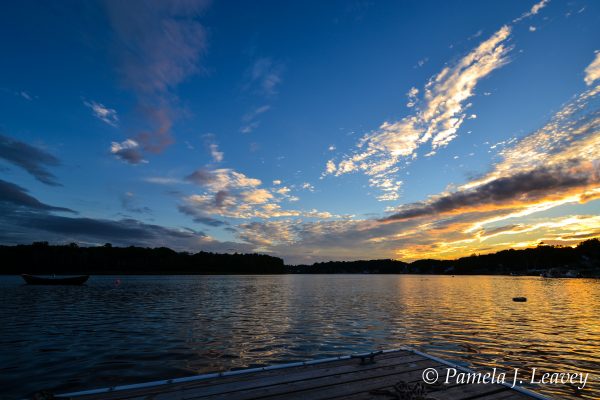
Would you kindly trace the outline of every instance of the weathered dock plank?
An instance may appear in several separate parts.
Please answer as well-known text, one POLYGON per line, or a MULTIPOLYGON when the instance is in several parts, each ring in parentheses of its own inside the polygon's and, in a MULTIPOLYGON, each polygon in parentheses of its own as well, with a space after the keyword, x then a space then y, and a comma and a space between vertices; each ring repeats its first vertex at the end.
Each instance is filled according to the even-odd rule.
POLYGON ((386 351, 375 358, 376 362, 362 365, 357 359, 347 357, 237 371, 164 381, 97 391, 74 393, 63 395, 74 400, 246 400, 258 399, 279 400, 317 400, 340 399, 356 400, 377 399, 385 400, 399 398, 400 391, 425 392, 424 398, 442 400, 521 400, 543 397, 526 392, 519 392, 498 384, 469 384, 427 385, 422 382, 423 371, 427 368, 435 368, 442 377, 449 364, 443 360, 409 349, 386 351))
MULTIPOLYGON (((229 385, 248 385, 247 388, 258 387, 300 379, 304 379, 308 376, 315 375, 328 375, 356 370, 357 361, 347 359, 337 360, 321 363, 314 363, 288 368, 277 368, 234 375, 222 376, 215 379, 208 379, 170 384, 168 392, 190 391, 198 389, 201 391, 205 389, 207 394, 214 394, 219 392, 213 392, 212 386, 229 388, 229 385)), ((406 357, 407 361, 424 359, 422 357, 406 350, 383 354, 377 357, 377 363, 365 366, 365 370, 383 365, 390 362, 397 363, 397 357, 406 357)), ((127 395, 131 398, 144 395, 165 393, 165 387, 161 385, 147 388, 127 390, 127 395)), ((105 400, 122 399, 124 395, 119 392, 105 393, 98 395, 78 396, 77 400, 90 400, 101 399, 105 400)), ((243 370, 239 372, 247 372, 243 370)))
POLYGON ((207 397, 201 396, 192 396, 183 398, 187 400, 197 399, 216 400, 230 399, 235 400, 246 400, 265 397, 274 398, 284 397, 289 399, 302 398, 317 399, 335 397, 329 393, 342 391, 346 394, 352 394, 360 390, 360 387, 371 382, 380 381, 415 371, 420 375, 424 368, 433 367, 438 364, 430 360, 422 360, 415 362, 403 363, 366 370, 361 369, 341 374, 336 374, 302 380, 298 380, 239 392, 227 392, 220 395, 207 397))
MULTIPOLYGON (((343 375, 360 373, 363 374, 372 374, 384 368, 393 368, 423 361, 423 358, 417 355, 410 355, 400 358, 389 358, 381 360, 374 364, 362 366, 357 372, 356 362, 343 364, 333 368, 326 368, 310 369, 297 372, 286 371, 289 373, 283 373, 285 370, 279 370, 279 374, 269 377, 265 377, 259 376, 254 379, 247 381, 214 385, 209 387, 191 388, 184 388, 183 393, 185 399, 204 398, 217 399, 219 395, 224 394, 228 396, 234 392, 247 391, 251 389, 263 388, 267 387, 272 388, 293 383, 297 384, 301 383, 305 385, 317 385, 335 377, 339 377, 343 375)), ((283 388, 285 394, 290 390, 283 388)), ((155 400, 162 400, 159 395, 155 400)), ((241 398, 248 398, 246 394, 241 398)), ((345 379, 353 379, 351 376, 345 379)))

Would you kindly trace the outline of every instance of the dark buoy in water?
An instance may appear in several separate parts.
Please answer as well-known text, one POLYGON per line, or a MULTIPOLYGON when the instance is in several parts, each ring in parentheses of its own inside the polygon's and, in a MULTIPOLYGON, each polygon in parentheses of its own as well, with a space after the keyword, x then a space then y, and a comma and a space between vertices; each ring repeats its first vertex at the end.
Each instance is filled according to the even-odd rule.
POLYGON ((515 302, 527 302, 527 298, 525 297, 514 297, 512 300, 515 302))

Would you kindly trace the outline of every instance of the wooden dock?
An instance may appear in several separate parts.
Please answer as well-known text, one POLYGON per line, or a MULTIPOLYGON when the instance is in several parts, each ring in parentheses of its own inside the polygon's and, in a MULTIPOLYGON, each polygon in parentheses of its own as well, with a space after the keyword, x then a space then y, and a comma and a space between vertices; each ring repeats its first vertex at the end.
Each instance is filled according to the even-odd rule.
POLYGON ((56 395, 57 398, 79 400, 113 400, 117 399, 140 400, 238 400, 261 399, 277 400, 282 399, 315 400, 336 399, 359 400, 369 399, 378 400, 423 400, 427 399, 448 400, 506 400, 545 399, 545 397, 518 387, 514 389, 498 384, 458 384, 454 383, 444 384, 447 368, 452 367, 464 372, 474 372, 467 369, 415 350, 404 348, 379 352, 373 363, 353 356, 340 357, 259 368, 200 375, 186 378, 181 378, 56 395), (441 383, 431 385, 423 383, 423 371, 433 367, 439 374, 441 383))

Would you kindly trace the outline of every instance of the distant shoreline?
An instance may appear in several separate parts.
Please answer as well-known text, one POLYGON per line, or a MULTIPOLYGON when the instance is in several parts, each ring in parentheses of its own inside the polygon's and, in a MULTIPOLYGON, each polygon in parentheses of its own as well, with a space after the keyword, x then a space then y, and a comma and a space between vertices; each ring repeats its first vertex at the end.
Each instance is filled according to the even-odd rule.
POLYGON ((46 242, 36 242, 30 245, 0 246, 0 257, 3 261, 0 271, 0 275, 17 275, 25 273, 43 275, 72 275, 77 274, 96 275, 243 275, 304 274, 372 274, 457 275, 522 276, 542 276, 550 278, 600 278, 600 242, 597 238, 580 242, 576 247, 565 247, 541 245, 531 248, 518 250, 510 249, 491 254, 470 256, 452 260, 424 259, 409 263, 389 259, 321 262, 308 265, 285 265, 282 258, 261 254, 220 254, 201 251, 197 253, 177 252, 168 248, 114 247, 110 244, 94 247, 81 247, 73 243, 66 245, 51 245, 46 242))
MULTIPOLYGON (((135 277, 163 277, 167 276, 171 277, 186 276, 273 276, 296 275, 354 275, 358 276, 379 275, 412 276, 439 276, 462 277, 466 276, 471 277, 479 276, 515 277, 513 278, 524 277, 537 277, 547 279, 600 279, 600 276, 587 276, 567 277, 563 276, 553 277, 543 277, 539 275, 521 275, 499 274, 468 274, 418 273, 326 273, 305 273, 283 272, 285 273, 268 274, 246 273, 153 273, 149 274, 135 273, 97 273, 89 274, 90 277, 124 276, 135 277)), ((60 277, 64 276, 89 275, 78 272, 71 273, 51 274, 35 274, 39 276, 55 276, 60 277)), ((0 273, 0 276, 5 276, 20 277, 21 274, 0 273)))

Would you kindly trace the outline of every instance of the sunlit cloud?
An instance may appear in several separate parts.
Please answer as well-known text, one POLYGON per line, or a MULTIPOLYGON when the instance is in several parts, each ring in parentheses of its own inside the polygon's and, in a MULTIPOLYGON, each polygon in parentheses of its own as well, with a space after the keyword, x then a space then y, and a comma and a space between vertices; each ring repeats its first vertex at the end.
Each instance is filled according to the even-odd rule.
POLYGON ((551 1, 549 0, 542 0, 539 2, 534 4, 530 10, 522 14, 522 15, 512 21, 515 23, 532 16, 538 14, 541 9, 547 6, 547 4, 551 1))
POLYGON ((292 245, 281 243, 261 243, 262 247, 275 254, 285 254, 290 262, 307 262, 332 258, 340 259, 397 258, 407 261, 424 258, 455 258, 477 253, 489 253, 509 248, 535 246, 540 243, 574 245, 583 240, 600 236, 600 218, 593 215, 568 215, 548 217, 546 213, 566 207, 600 200, 600 162, 597 157, 600 151, 600 84, 579 94, 561 108, 545 125, 520 139, 511 138, 496 145, 500 159, 486 174, 467 183, 432 196, 425 200, 392 208, 388 216, 380 220, 357 219, 307 222, 298 221, 278 222, 290 224, 292 245))
POLYGON ((305 182, 301 184, 301 188, 304 190, 311 191, 309 192, 314 192, 315 189, 313 185, 308 182, 305 182))
POLYGON ((269 202, 269 200, 273 199, 273 195, 269 191, 265 189, 253 189, 255 190, 245 191, 241 193, 241 198, 244 203, 249 204, 263 204, 269 202))
POLYGON ((222 168, 216 169, 201 168, 188 175, 185 179, 191 182, 205 187, 213 192, 243 188, 252 188, 261 185, 261 180, 248 177, 244 174, 231 169, 222 168))
POLYGON ((591 64, 585 69, 585 76, 584 80, 587 85, 592 85, 593 82, 600 78, 600 51, 595 52, 595 57, 591 64))
POLYGON ((279 204, 283 201, 297 201, 296 197, 290 195, 291 189, 285 186, 274 188, 264 188, 260 179, 249 177, 242 173, 234 170, 225 168, 215 169, 205 167, 197 170, 184 179, 203 188, 205 192, 196 194, 184 196, 178 208, 180 212, 193 217, 196 222, 204 223, 208 222, 215 226, 214 218, 245 219, 255 218, 264 219, 291 217, 322 218, 331 218, 338 217, 330 213, 314 210, 307 211, 284 208, 279 204))
POLYGON ((468 116, 467 110, 471 105, 466 101, 473 96, 477 83, 488 75, 508 62, 508 54, 511 48, 507 43, 511 32, 511 28, 506 25, 453 65, 445 68, 427 82, 419 99, 420 90, 413 88, 408 92, 409 106, 415 113, 395 122, 385 122, 375 131, 363 136, 357 145, 357 150, 336 164, 332 159, 327 162, 325 174, 338 176, 348 173, 362 171, 368 176, 370 185, 378 188, 384 193, 377 197, 381 200, 397 200, 402 183, 397 177, 398 172, 417 155, 416 150, 425 143, 431 142, 430 157, 437 150, 446 146, 457 136, 460 127, 468 116))

